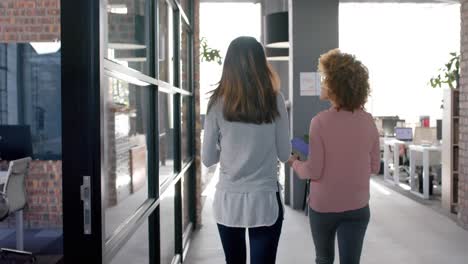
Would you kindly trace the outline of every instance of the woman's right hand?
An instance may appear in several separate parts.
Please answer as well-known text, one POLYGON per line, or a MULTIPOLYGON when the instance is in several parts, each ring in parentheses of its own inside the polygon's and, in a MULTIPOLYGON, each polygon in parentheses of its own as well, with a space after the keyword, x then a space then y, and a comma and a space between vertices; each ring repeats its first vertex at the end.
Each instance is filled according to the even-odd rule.
POLYGON ((290 157, 287 162, 288 165, 292 167, 294 161, 299 160, 300 160, 299 155, 295 153, 292 153, 290 157))

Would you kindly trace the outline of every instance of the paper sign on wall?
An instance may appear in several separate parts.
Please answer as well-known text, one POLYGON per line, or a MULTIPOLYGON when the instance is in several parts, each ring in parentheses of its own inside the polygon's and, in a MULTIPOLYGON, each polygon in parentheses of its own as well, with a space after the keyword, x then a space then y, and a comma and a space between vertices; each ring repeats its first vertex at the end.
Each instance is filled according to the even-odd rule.
POLYGON ((320 84, 320 77, 319 73, 315 72, 301 72, 300 75, 300 96, 320 96, 320 89, 321 91, 320 84))

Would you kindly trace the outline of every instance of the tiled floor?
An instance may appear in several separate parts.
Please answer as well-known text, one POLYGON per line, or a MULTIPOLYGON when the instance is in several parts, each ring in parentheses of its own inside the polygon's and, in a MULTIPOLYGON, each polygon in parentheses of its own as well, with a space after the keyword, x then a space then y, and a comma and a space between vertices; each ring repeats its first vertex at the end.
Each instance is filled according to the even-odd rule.
MULTIPOLYGON (((371 221, 366 237, 361 264, 388 264, 392 263, 411 264, 468 264, 468 232, 456 225, 454 221, 430 208, 404 196, 388 188, 379 181, 373 179, 371 183, 371 221)), ((314 250, 307 219, 303 212, 293 210, 287 207, 283 229, 278 251, 277 263, 293 264, 314 263, 314 250)), ((217 264, 224 263, 224 257, 211 209, 213 186, 212 184, 205 193, 207 197, 203 211, 203 225, 201 229, 195 232, 185 263, 194 264, 217 264)), ((336 259, 335 263, 339 263, 336 259)))
MULTIPOLYGON (((63 242, 62 229, 24 229, 24 250, 34 253, 36 255, 63 255, 63 242)), ((0 229, 0 248, 5 248, 16 249, 16 233, 15 229, 0 229)))

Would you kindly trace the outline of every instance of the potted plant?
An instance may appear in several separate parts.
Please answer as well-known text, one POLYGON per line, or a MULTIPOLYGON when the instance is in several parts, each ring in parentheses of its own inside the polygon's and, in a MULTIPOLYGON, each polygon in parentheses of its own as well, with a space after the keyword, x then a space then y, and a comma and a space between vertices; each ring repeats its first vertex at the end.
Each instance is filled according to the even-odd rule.
POLYGON ((446 63, 444 68, 439 69, 438 75, 430 79, 430 84, 433 88, 442 87, 443 84, 447 84, 450 89, 457 89, 459 84, 460 70, 460 55, 455 52, 450 53, 451 58, 449 59, 448 63, 446 63))
MULTIPOLYGON (((459 88, 460 66, 460 55, 455 52, 450 53, 450 57, 451 56, 448 62, 444 65, 445 67, 439 69, 439 73, 434 77, 430 78, 430 84, 432 88, 440 88, 443 86, 441 85, 448 86, 451 90, 459 88)), ((440 108, 443 109, 443 99, 440 108)))
POLYGON ((220 66, 222 63, 222 58, 220 54, 220 50, 218 49, 214 49, 209 47, 208 44, 207 39, 203 37, 200 41, 201 50, 201 54, 200 54, 202 62, 203 61, 210 62, 214 61, 218 63, 220 66))

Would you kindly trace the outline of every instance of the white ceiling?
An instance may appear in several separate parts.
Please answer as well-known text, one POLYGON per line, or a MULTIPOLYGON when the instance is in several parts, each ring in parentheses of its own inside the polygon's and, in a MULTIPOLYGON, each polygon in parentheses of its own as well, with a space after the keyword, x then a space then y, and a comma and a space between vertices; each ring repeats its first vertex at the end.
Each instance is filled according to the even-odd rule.
MULTIPOLYGON (((340 2, 347 3, 347 2, 362 3, 459 3, 459 0, 340 0, 340 2)), ((199 0, 202 2, 220 3, 225 2, 249 3, 253 3, 262 2, 262 0, 199 0)), ((264 0, 267 1, 269 0, 264 0)))
POLYGON ((252 3, 263 2, 260 0, 200 0, 200 2, 204 2, 219 3, 227 2, 230 3, 234 2, 237 3, 252 3))
POLYGON ((364 3, 453 3, 459 3, 459 1, 457 0, 340 0, 340 2, 346 3, 344 2, 364 3))

